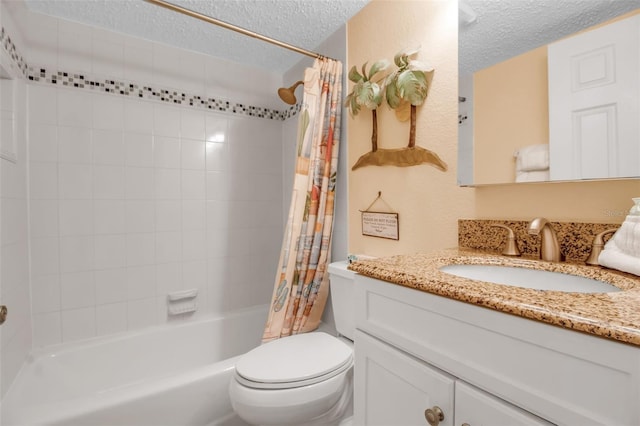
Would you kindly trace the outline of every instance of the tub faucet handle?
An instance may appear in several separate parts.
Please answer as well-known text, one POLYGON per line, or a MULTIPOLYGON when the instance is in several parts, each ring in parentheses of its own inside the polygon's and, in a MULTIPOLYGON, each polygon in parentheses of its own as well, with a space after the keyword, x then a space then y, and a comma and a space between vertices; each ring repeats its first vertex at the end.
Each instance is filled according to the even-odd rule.
POLYGON ((604 237, 609 234, 616 232, 619 228, 612 228, 599 233, 594 237, 592 244, 591 251, 585 263, 588 265, 599 266, 598 258, 604 247, 604 237))
POLYGON ((501 255, 510 256, 520 256, 521 254, 518 248, 515 234, 513 229, 508 226, 501 224, 495 223, 497 224, 491 224, 491 227, 496 227, 505 229, 508 231, 507 236, 507 240, 504 248, 501 255))

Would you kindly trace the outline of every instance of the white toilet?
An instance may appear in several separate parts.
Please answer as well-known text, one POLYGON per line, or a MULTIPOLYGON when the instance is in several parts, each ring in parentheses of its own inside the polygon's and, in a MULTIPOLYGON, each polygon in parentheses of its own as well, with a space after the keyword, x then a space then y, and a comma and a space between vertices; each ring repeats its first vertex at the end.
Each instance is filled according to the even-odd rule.
POLYGON ((355 328, 353 291, 354 272, 347 270, 348 263, 344 261, 332 263, 329 267, 331 296, 337 330, 341 337, 335 337, 323 332, 311 332, 279 339, 262 345, 241 356, 236 363, 235 377, 231 381, 229 390, 231 402, 237 415, 246 422, 253 425, 277 425, 281 426, 330 425, 347 424, 353 410, 353 339, 355 328))

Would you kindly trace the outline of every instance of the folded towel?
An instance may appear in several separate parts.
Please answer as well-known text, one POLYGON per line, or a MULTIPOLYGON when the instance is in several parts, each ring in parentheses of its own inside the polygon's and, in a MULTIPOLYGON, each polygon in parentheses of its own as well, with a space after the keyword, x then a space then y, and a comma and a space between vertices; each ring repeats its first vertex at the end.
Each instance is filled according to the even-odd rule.
POLYGON ((516 159, 516 172, 522 172, 548 170, 549 168, 549 144, 536 144, 524 147, 515 152, 514 156, 516 159))
POLYGON ((603 266, 634 274, 640 276, 640 216, 628 215, 619 229, 607 243, 598 258, 598 262, 603 266))
POLYGON ((548 181, 550 177, 549 170, 544 170, 542 171, 534 171, 520 172, 516 172, 515 182, 533 182, 548 181))

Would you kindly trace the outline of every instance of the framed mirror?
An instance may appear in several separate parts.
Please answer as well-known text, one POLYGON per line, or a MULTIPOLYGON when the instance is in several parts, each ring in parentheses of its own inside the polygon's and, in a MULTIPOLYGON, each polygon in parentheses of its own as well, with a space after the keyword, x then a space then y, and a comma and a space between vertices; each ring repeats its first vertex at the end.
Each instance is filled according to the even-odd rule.
MULTIPOLYGON (((516 182, 565 181, 588 179, 639 177, 635 172, 602 176, 593 174, 593 162, 585 161, 585 173, 572 175, 566 173, 550 174, 549 165, 559 171, 561 167, 557 153, 551 160, 549 119, 550 114, 548 73, 554 69, 549 66, 548 47, 587 30, 624 17, 636 16, 640 24, 640 1, 636 0, 459 0, 459 114, 458 185, 470 186, 512 183, 516 182)), ((571 119, 558 124, 560 116, 552 106, 552 127, 574 126, 571 119)), ((557 138, 557 131, 551 131, 553 138, 571 143, 572 136, 564 134, 557 138)), ((633 92, 636 106, 638 90, 627 90, 625 96, 633 92)), ((640 163, 640 155, 632 155, 632 162, 640 163)), ((588 134, 589 125, 582 125, 582 132, 588 134)), ((621 132, 614 137, 623 139, 625 133, 621 132)), ((639 153, 637 138, 633 148, 639 153)), ((590 71, 582 71, 589 79, 590 71)), ((640 55, 640 47, 637 43, 635 48, 640 55)), ((635 43, 640 39, 636 32, 635 43)))

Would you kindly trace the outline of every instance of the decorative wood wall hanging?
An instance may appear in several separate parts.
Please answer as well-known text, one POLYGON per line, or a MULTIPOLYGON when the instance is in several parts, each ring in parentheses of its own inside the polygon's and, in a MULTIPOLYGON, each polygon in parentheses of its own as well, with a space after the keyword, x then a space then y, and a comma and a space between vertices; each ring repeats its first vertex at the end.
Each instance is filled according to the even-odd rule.
POLYGON ((346 104, 352 116, 356 116, 362 106, 372 110, 373 116, 372 143, 372 150, 359 158, 351 170, 366 166, 392 165, 402 167, 417 165, 426 163, 432 165, 442 171, 447 171, 447 166, 435 152, 415 145, 416 135, 416 110, 425 100, 433 77, 434 69, 427 65, 411 59, 419 50, 401 52, 395 55, 394 62, 398 69, 385 77, 379 77, 373 82, 372 78, 388 69, 388 62, 384 60, 378 61, 371 67, 368 76, 366 71, 366 62, 362 69, 362 75, 358 72, 355 66, 350 70, 349 79, 356 83, 352 91, 346 98, 346 104), (409 140, 407 147, 391 149, 378 149, 377 138, 377 114, 376 110, 383 101, 383 93, 389 107, 395 110, 396 116, 401 122, 410 120, 409 140))

